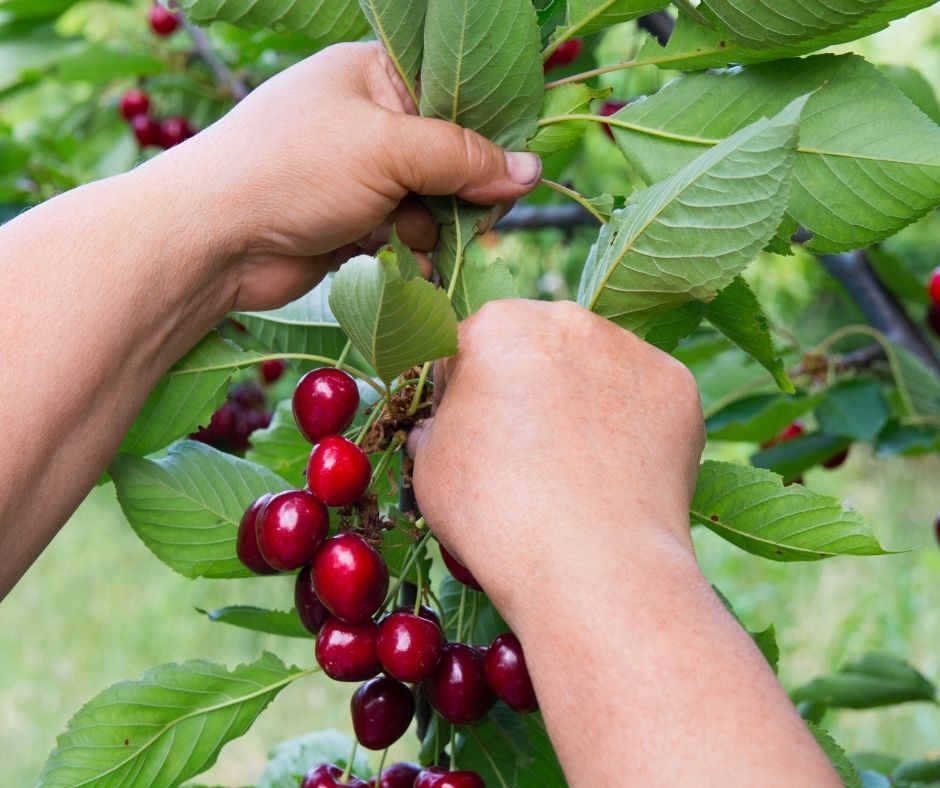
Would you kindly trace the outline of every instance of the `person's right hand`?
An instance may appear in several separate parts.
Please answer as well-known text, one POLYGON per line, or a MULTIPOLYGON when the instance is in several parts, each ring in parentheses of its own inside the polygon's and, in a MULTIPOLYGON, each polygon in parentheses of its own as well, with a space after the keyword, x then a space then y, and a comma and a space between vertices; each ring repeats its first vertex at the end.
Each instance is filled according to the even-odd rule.
POLYGON ((548 566, 550 554, 589 555, 576 542, 592 541, 604 551, 628 549, 631 542, 661 532, 690 549, 688 509, 704 438, 701 409, 694 379, 683 365, 632 334, 570 302, 555 303, 515 300, 489 303, 460 326, 459 354, 435 366, 435 416, 414 431, 410 445, 416 459, 415 488, 419 507, 436 534, 475 575, 506 616, 512 613, 514 592, 548 566))

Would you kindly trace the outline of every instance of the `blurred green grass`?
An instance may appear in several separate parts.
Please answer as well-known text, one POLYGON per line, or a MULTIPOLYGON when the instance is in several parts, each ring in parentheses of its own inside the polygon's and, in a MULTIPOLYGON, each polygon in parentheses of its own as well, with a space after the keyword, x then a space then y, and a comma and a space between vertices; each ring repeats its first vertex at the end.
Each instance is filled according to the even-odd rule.
MULTIPOLYGON (((201 657, 231 665, 254 658, 267 648, 295 665, 313 665, 312 642, 253 633, 206 621, 193 608, 246 602, 285 609, 292 601, 292 578, 192 582, 176 575, 154 558, 128 527, 108 486, 95 491, 0 608, 0 758, 6 765, 4 786, 33 785, 44 761, 70 716, 97 692, 163 662, 201 657)), ((696 547, 708 577, 730 598, 749 627, 776 623, 781 649, 781 680, 790 688, 874 647, 906 656, 934 681, 940 680, 940 553, 930 529, 940 504, 936 481, 940 476, 940 458, 876 461, 857 450, 842 470, 809 472, 806 482, 815 489, 844 496, 866 514, 882 542, 891 549, 921 548, 880 558, 847 558, 807 564, 777 564, 749 556, 699 528, 696 547)), ((204 782, 232 786, 250 784, 264 765, 266 753, 276 742, 316 729, 334 727, 349 731, 348 700, 353 688, 314 676, 286 689, 246 736, 229 744, 204 782)), ((940 710, 927 704, 909 704, 895 709, 831 714, 825 723, 847 750, 886 750, 913 758, 940 746, 940 710)), ((414 740, 406 737, 397 754, 407 756, 414 740)))

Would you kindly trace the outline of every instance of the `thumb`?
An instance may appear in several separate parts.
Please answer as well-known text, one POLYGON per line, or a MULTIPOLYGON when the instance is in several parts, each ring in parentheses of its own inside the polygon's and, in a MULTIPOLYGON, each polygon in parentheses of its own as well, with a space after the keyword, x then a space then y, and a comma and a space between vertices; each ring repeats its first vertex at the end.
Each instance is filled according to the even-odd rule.
POLYGON ((415 425, 409 433, 406 445, 406 449, 407 453, 412 459, 416 459, 431 431, 433 422, 433 417, 419 422, 415 425))
POLYGON ((513 201, 528 193, 539 181, 541 174, 541 161, 536 154, 506 151, 479 134, 446 121, 400 114, 395 116, 397 124, 393 154, 387 161, 393 178, 410 191, 423 195, 444 195, 455 194, 468 201, 480 204, 493 204, 513 201))

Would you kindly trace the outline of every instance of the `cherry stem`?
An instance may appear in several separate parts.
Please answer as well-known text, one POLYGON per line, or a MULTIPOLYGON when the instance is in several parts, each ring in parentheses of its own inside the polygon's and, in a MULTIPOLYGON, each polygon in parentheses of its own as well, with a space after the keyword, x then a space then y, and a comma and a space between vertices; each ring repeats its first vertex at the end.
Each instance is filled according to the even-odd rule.
POLYGON ((347 764, 341 778, 343 784, 347 783, 351 774, 353 765, 358 749, 359 744, 357 739, 353 738, 353 744, 347 764))
POLYGON ((458 610, 458 616, 456 630, 456 640, 463 643, 462 636, 465 602, 466 598, 467 586, 462 585, 458 610))
POLYGON ((557 182, 542 178, 539 184, 566 196, 582 206, 587 211, 591 214, 603 225, 607 222, 603 215, 598 212, 582 194, 557 182))
POLYGON ((381 784, 381 777, 384 766, 389 752, 389 748, 387 746, 382 752, 376 774, 375 788, 380 788, 381 784))
POLYGON ((384 452, 373 472, 368 491, 372 491, 382 474, 386 469, 390 461, 391 457, 400 447, 403 442, 400 437, 396 435, 392 440, 384 452))
MULTIPOLYGON (((416 555, 415 559, 416 581, 416 596, 413 610, 413 614, 417 616, 419 613, 421 607, 423 596, 423 590, 424 580, 420 562, 416 555)), ((413 545, 411 549, 415 550, 415 545, 413 545)))
POLYGON ((365 438, 371 428, 385 410, 385 406, 384 403, 376 403, 360 430, 356 439, 354 442, 357 446, 360 445, 365 438))
POLYGON ((456 744, 455 745, 456 735, 456 726, 451 725, 450 734, 450 765, 449 767, 451 771, 457 771, 456 744))
POLYGON ((337 366, 341 366, 345 361, 352 347, 351 340, 348 339, 337 361, 337 366))
POLYGON ((415 414, 419 408, 424 387, 432 362, 425 362, 422 368, 410 406, 409 405, 408 415, 411 416, 415 414))
POLYGON ((414 548, 405 563, 395 584, 389 592, 379 612, 384 612, 397 594, 408 573, 418 558, 420 551, 431 536, 431 532, 429 530, 415 543, 414 548))

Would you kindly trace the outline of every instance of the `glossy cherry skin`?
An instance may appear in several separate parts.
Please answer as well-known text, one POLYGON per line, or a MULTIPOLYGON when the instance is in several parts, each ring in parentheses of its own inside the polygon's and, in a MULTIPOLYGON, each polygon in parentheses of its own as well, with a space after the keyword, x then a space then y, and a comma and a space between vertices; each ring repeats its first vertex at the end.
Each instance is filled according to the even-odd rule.
POLYGON ((133 89, 126 92, 121 98, 119 106, 120 115, 129 121, 133 118, 140 115, 146 115, 150 106, 150 99, 146 93, 137 89, 133 89))
POLYGON ((366 492, 370 481, 372 468, 367 455, 357 446, 347 439, 337 435, 331 435, 321 439, 312 450, 307 467, 307 482, 310 490, 328 506, 340 507, 352 504, 366 492))
POLYGON ((318 764, 310 769, 303 778, 300 788, 341 788, 345 786, 349 788, 369 788, 367 783, 351 774, 347 783, 342 782, 343 769, 333 764, 318 764))
POLYGON ((292 401, 294 417, 299 430, 310 443, 315 444, 328 435, 339 434, 349 427, 354 419, 360 403, 359 391, 354 379, 344 371, 332 368, 318 368, 304 375, 296 386, 292 401))
POLYGON ((350 533, 343 533, 328 539, 314 555, 311 568, 311 575, 315 592, 322 602, 332 614, 342 620, 353 623, 361 622, 371 618, 380 608, 388 591, 389 579, 388 569, 381 555, 361 536, 350 533))
POLYGON ((259 374, 262 381, 265 385, 271 385, 281 378, 286 368, 286 362, 280 359, 270 359, 261 363, 259 367, 259 374))
POLYGON ((256 529, 258 514, 271 498, 273 494, 266 494, 253 501, 245 511, 239 524, 236 540, 236 554, 243 565, 256 574, 263 575, 273 574, 277 572, 262 556, 259 548, 256 529))
POLYGON ((449 772, 438 767, 428 767, 421 771, 415 780, 413 788, 486 788, 483 780, 477 773, 467 770, 449 772))
POLYGON ((338 681, 360 681, 374 677, 380 672, 381 668, 376 652, 375 644, 378 632, 378 626, 370 620, 355 624, 349 624, 329 616, 321 627, 315 643, 315 655, 318 663, 327 675, 338 681))
POLYGON ((380 622, 377 649, 379 659, 385 671, 392 677, 404 682, 413 683, 422 681, 432 673, 439 662, 444 642, 444 637, 440 627, 432 621, 408 612, 394 612, 380 622))
POLYGON ((834 469, 840 467, 846 460, 848 456, 850 447, 846 447, 846 448, 825 460, 820 464, 827 469, 834 469))
POLYGON ((309 562, 326 537, 329 527, 329 515, 327 509, 315 496, 304 490, 291 490, 273 495, 258 513, 256 524, 257 539, 261 555, 268 564, 279 571, 292 571, 309 562))
MULTIPOLYGON (((599 111, 598 114, 605 117, 611 116, 624 107, 627 103, 619 100, 612 99, 604 102, 599 111)), ((614 140, 613 132, 609 124, 602 124, 602 128, 605 134, 612 140, 614 140)))
POLYGON ((381 750, 396 742, 407 730, 414 716, 415 710, 415 700, 411 690, 402 683, 386 676, 379 676, 368 681, 359 687, 353 695, 350 706, 354 731, 360 744, 368 749, 381 750))
POLYGON ((559 66, 567 65, 575 61, 580 54, 582 46, 581 39, 575 38, 564 41, 545 61, 543 65, 543 72, 546 73, 559 66))
POLYGON ((135 137, 140 147, 157 146, 160 144, 160 124, 155 121, 147 115, 137 115, 130 120, 130 124, 135 137))
POLYGON ((495 702, 495 696, 485 681, 484 656, 482 652, 466 644, 450 643, 443 647, 440 663, 434 672, 422 685, 429 703, 446 719, 454 724, 470 724, 486 714, 495 702))
POLYGON ((369 781, 369 788, 413 788, 416 778, 421 771, 421 766, 407 762, 400 762, 390 765, 382 770, 380 777, 374 776, 369 781))
POLYGON ((154 3, 149 12, 149 23, 154 33, 160 36, 168 36, 177 30, 181 23, 180 17, 157 3, 154 3))
POLYGON ((295 584, 295 606, 299 619, 306 629, 313 634, 317 634, 325 621, 329 616, 329 612, 318 598, 313 588, 310 566, 306 565, 298 573, 295 584))
MULTIPOLYGON (((425 605, 420 605, 418 612, 418 616, 433 623, 442 630, 441 620, 436 612, 431 608, 425 605)), ((396 607, 393 612, 399 613, 397 612, 413 613, 413 606, 408 605, 396 607)))
POLYGON ((936 267, 930 274, 928 285, 928 292, 931 302, 935 305, 940 306, 940 267, 936 267))
POLYGON ((504 633, 496 638, 487 651, 484 659, 485 677, 488 685, 500 699, 515 711, 522 713, 533 712, 538 709, 538 704, 533 686, 527 668, 521 644, 513 633, 504 633))
POLYGON ((161 146, 167 149, 171 148, 194 136, 195 132, 184 117, 180 116, 173 116, 163 121, 160 125, 160 142, 161 146))
POLYGON ((449 553, 443 545, 439 544, 440 553, 445 565, 452 576, 461 583, 478 591, 482 591, 482 587, 466 567, 459 563, 453 555, 449 553))

